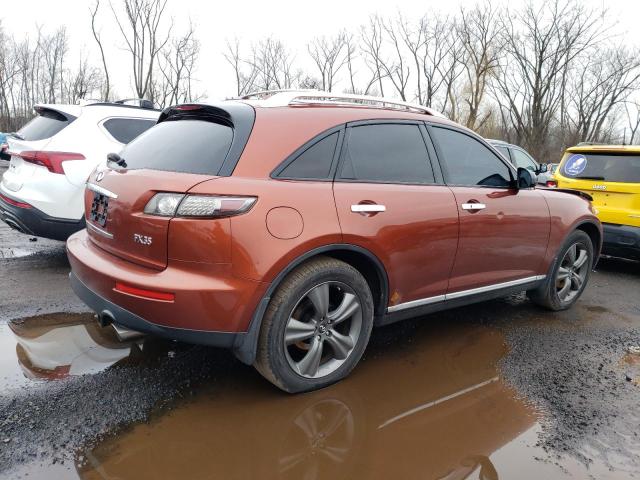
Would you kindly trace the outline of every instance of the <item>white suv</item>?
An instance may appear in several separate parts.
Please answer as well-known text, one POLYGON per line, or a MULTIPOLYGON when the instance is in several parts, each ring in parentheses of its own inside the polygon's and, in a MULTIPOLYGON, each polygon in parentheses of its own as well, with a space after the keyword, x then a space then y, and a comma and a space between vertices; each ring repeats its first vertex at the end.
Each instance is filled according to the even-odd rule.
POLYGON ((113 103, 96 103, 85 105, 35 105, 37 116, 16 133, 7 134, 8 152, 11 157, 9 168, 4 174, 0 186, 0 218, 11 227, 27 234, 59 240, 65 240, 73 233, 84 228, 84 209, 83 196, 86 179, 99 163, 106 163, 107 154, 120 151, 124 145, 155 124, 160 113, 143 101, 138 104, 143 106, 128 105, 123 102, 113 103))

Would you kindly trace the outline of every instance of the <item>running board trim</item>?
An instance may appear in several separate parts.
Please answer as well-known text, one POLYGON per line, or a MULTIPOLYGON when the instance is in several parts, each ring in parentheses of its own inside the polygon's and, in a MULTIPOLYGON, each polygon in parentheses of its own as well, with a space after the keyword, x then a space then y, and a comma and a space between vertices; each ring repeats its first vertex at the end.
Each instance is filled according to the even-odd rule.
POLYGON ((387 313, 391 313, 417 307, 464 297, 493 291, 544 280, 546 275, 533 276, 501 283, 455 292, 445 294, 411 301, 391 306, 387 308, 387 313))

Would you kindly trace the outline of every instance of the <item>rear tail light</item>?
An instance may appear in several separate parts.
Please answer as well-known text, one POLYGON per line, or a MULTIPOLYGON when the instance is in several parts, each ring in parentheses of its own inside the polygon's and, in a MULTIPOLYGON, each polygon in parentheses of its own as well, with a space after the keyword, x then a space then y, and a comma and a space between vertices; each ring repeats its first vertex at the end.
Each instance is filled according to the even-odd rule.
POLYGON ((0 198, 10 205, 25 209, 31 209, 32 207, 30 204, 14 200, 2 194, 0 194, 0 198))
POLYGON ((201 218, 218 218, 238 215, 247 212, 255 203, 258 198, 247 196, 223 196, 201 195, 189 195, 170 193, 157 193, 145 206, 144 213, 151 215, 164 216, 171 216, 201 218))
POLYGON ((201 105, 189 104, 184 104, 186 105, 181 105, 174 107, 175 110, 182 111, 188 111, 201 110, 203 107, 201 105))
POLYGON ((9 152, 10 155, 16 156, 21 158, 26 162, 46 167, 51 172, 57 174, 65 174, 61 164, 66 161, 85 160, 85 158, 82 154, 69 152, 28 151, 24 151, 19 153, 9 152))
POLYGON ((558 185, 556 180, 547 180, 546 182, 546 186, 552 188, 557 187, 557 185, 558 185))
POLYGON ((184 197, 184 194, 162 193, 158 193, 152 197, 145 207, 144 213, 152 215, 173 217, 175 214, 178 206, 184 197))

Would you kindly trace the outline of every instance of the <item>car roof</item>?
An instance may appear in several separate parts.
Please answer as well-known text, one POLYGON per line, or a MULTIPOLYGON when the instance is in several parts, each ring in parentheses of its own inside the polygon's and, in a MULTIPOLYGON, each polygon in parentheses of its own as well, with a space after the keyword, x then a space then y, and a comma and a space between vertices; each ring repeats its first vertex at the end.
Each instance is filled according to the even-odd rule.
POLYGON ((640 153, 640 145, 612 145, 590 144, 583 145, 577 145, 566 149, 567 152, 576 153, 585 152, 591 152, 612 153, 619 152, 636 153, 640 153))

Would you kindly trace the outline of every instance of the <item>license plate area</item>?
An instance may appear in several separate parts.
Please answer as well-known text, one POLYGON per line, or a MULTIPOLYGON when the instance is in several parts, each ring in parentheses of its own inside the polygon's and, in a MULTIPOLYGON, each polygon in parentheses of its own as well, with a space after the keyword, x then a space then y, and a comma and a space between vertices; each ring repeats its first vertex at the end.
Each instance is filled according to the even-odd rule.
POLYGON ((104 228, 107 222, 109 199, 107 196, 97 192, 94 192, 94 197, 92 203, 89 217, 91 221, 104 228))

